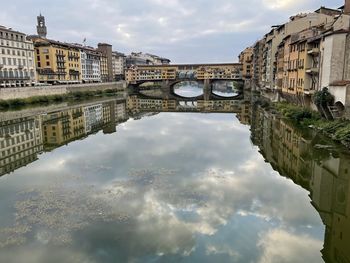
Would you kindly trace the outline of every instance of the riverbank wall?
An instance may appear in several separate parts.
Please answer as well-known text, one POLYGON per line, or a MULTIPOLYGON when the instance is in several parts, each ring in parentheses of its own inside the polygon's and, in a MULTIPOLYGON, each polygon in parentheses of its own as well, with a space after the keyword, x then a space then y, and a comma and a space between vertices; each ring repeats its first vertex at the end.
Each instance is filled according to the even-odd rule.
POLYGON ((97 91, 101 91, 113 89, 113 90, 122 91, 126 89, 127 85, 125 81, 121 81, 117 82, 104 83, 84 84, 65 85, 53 86, 36 86, 32 87, 10 88, 0 88, 0 100, 23 99, 39 96, 63 95, 76 92, 97 91))
POLYGON ((67 101, 59 103, 33 107, 26 108, 19 110, 13 111, 9 111, 1 112, 0 117, 0 122, 21 118, 25 118, 38 115, 46 114, 51 112, 55 112, 67 110, 72 108, 76 108, 84 106, 95 105, 100 103, 104 103, 112 101, 125 101, 126 99, 125 94, 121 94, 123 95, 111 98, 94 98, 90 100, 76 101, 67 101))

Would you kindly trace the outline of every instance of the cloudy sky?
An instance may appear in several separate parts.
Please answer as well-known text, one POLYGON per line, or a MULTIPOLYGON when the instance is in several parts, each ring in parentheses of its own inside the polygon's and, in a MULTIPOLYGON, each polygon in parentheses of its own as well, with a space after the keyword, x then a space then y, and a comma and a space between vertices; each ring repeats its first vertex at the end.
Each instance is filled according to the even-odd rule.
POLYGON ((0 14, 0 25, 4 25, 29 34, 35 33, 36 17, 40 11, 46 17, 48 30, 48 37, 62 41, 81 43, 85 37, 89 45, 95 45, 99 42, 107 42, 113 44, 114 50, 129 53, 133 51, 140 51, 153 53, 170 58, 174 62, 180 63, 201 62, 229 62, 237 59, 239 52, 247 46, 253 43, 269 29, 271 25, 286 22, 289 16, 300 12, 313 11, 322 6, 337 8, 343 4, 344 0, 215 0, 59 0, 52 0, 49 5, 47 0, 0 0, 1 5, 0 14))

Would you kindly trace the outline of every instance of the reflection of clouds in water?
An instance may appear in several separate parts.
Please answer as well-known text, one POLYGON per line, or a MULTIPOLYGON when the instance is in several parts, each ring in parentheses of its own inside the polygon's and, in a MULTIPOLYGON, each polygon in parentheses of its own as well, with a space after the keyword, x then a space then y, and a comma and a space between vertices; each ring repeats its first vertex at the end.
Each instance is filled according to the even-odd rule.
MULTIPOLYGON (((70 181, 68 185, 57 185, 48 189, 24 194, 25 198, 17 203, 17 220, 12 229, 14 230, 29 226, 28 230, 11 236, 18 239, 18 243, 23 244, 28 234, 34 234, 35 240, 43 245, 63 245, 67 243, 74 247, 81 243, 76 240, 81 238, 75 233, 88 231, 84 242, 93 251, 98 244, 94 244, 98 232, 103 233, 102 239, 114 244, 114 236, 118 236, 123 240, 122 251, 128 251, 132 248, 138 250, 134 257, 142 257, 146 254, 162 256, 172 254, 189 255, 195 251, 195 236, 199 234, 207 236, 214 236, 220 227, 225 226, 236 213, 244 216, 249 213, 257 218, 274 218, 282 221, 280 225, 286 225, 292 229, 295 218, 289 218, 288 209, 282 209, 277 214, 277 209, 285 207, 291 208, 289 198, 279 198, 281 193, 290 197, 292 193, 299 205, 301 193, 294 195, 293 191, 294 187, 283 179, 278 183, 274 182, 275 178, 265 174, 261 174, 261 182, 253 176, 256 171, 264 163, 248 161, 235 171, 226 171, 213 169, 191 175, 183 176, 177 172, 163 169, 157 170, 141 170, 132 172, 127 180, 115 181, 104 186, 88 186, 81 182, 77 184, 77 192, 70 181), (264 196, 265 191, 259 187, 267 188, 273 184, 275 190, 271 195, 264 196), (106 222, 89 234, 90 228, 95 229, 99 222, 106 222), (128 229, 127 234, 123 233, 122 229, 128 229), (183 214, 191 215, 184 218, 183 214), (32 197, 28 199, 29 193, 32 197)), ((235 250, 222 244, 210 244, 205 252, 214 255, 225 254, 231 257, 239 257, 235 250)), ((308 220, 309 215, 305 215, 301 212, 297 221, 305 221, 312 225, 308 220)), ((119 247, 118 241, 115 245, 119 247)), ((259 245, 264 246, 265 242, 259 245)))
POLYGON ((239 252, 234 250, 234 249, 225 244, 223 245, 208 245, 206 248, 206 254, 209 255, 225 254, 228 255, 233 258, 240 258, 240 256, 241 256, 239 252))
POLYGON ((262 255, 258 263, 314 263, 322 261, 321 254, 319 250, 322 246, 322 241, 317 240, 311 237, 304 235, 297 235, 293 233, 290 233, 282 229, 274 229, 262 235, 258 245, 263 251, 262 255))
MULTIPOLYGON (((256 218, 257 230, 263 224, 272 226, 270 221, 289 230, 299 231, 300 226, 315 226, 321 223, 316 211, 312 209, 306 192, 271 170, 258 153, 250 147, 248 138, 249 131, 233 119, 233 115, 219 115, 177 114, 173 113, 160 115, 137 121, 131 121, 119 128, 117 135, 105 136, 97 135, 70 145, 68 153, 65 147, 42 157, 45 162, 38 162, 29 169, 22 169, 21 181, 37 179, 41 185, 35 188, 38 195, 42 197, 28 203, 26 199, 20 200, 16 206, 26 213, 18 212, 22 220, 7 231, 20 231, 13 237, 31 239, 47 248, 52 245, 69 243, 73 250, 85 250, 81 254, 95 256, 108 254, 117 255, 125 261, 129 261, 130 254, 134 254, 133 260, 147 256, 176 254, 181 255, 192 255, 197 252, 197 236, 215 238, 221 229, 226 229, 235 218, 242 217, 238 229, 242 229, 244 218, 249 216, 256 218), (44 189, 45 182, 55 187, 44 189), (127 176, 131 166, 137 169, 127 176), (57 183, 56 177, 67 184, 57 183), (85 175, 78 178, 72 178, 72 175, 85 175), (181 170, 171 171, 167 169, 176 169, 180 166, 181 170), (105 252, 106 243, 111 249, 105 252), (148 168, 161 166, 165 169, 148 168), (31 227, 34 222, 37 226, 31 227)), ((217 256, 224 254, 235 257, 235 249, 223 244, 218 240, 207 245, 204 253, 217 256)), ((99 260, 105 262, 114 262, 116 258, 99 260)), ((0 262, 4 256, 0 253, 0 262)), ((83 260, 91 258, 87 255, 83 260)), ((231 244, 229 238, 226 244, 231 244)))
POLYGON ((0 258, 1 262, 14 263, 37 263, 41 262, 60 263, 64 262, 77 263, 95 263, 99 262, 93 259, 92 259, 90 255, 85 253, 82 251, 75 250, 68 248, 57 247, 54 249, 46 250, 41 247, 36 247, 35 245, 25 248, 18 249, 12 248, 1 251, 0 258))

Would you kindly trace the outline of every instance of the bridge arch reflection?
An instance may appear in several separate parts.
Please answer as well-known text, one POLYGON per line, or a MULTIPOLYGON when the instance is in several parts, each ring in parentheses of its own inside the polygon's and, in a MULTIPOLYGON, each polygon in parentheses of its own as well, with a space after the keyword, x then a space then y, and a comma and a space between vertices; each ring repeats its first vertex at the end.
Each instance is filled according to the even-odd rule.
POLYGON ((206 100, 215 99, 229 100, 234 99, 243 99, 243 90, 236 89, 233 81, 211 80, 203 80, 205 81, 198 80, 194 81, 185 79, 186 80, 178 80, 172 81, 164 81, 160 83, 154 82, 152 86, 132 85, 128 86, 133 93, 152 97, 173 98, 187 100, 198 99, 196 100, 202 99, 206 100))

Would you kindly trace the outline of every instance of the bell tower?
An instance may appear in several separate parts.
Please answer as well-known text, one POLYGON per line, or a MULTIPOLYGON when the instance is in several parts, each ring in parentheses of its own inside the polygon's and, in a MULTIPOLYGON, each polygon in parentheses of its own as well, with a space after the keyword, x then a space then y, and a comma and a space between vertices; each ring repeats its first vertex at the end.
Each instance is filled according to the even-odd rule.
POLYGON ((47 29, 45 23, 45 17, 40 14, 41 15, 37 16, 37 32, 38 36, 42 38, 46 38, 47 34, 47 29))

